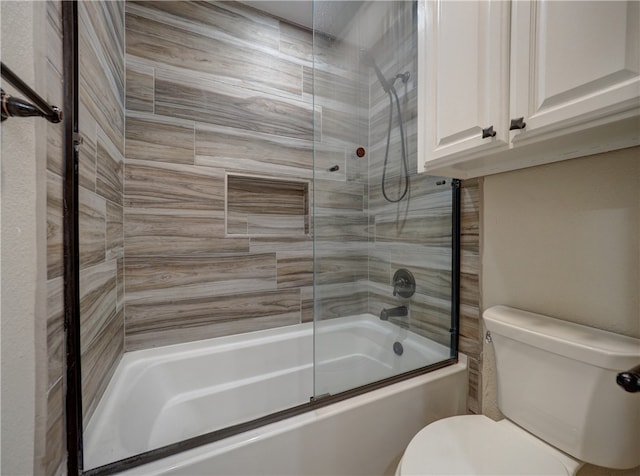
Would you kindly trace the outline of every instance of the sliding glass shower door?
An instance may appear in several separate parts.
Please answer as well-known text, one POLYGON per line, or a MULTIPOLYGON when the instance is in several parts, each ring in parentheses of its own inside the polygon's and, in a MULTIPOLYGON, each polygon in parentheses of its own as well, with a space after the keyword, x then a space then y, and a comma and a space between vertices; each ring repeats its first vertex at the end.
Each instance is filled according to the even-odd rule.
POLYGON ((316 398, 338 393, 443 361, 451 357, 452 331, 455 327, 452 317, 453 213, 452 184, 449 180, 417 173, 417 114, 418 100, 417 1, 386 2, 336 2, 319 0, 314 2, 314 55, 313 82, 315 121, 314 130, 313 234, 314 238, 314 393, 316 398))
MULTIPOLYGON (((417 174, 418 100, 417 2, 411 1, 313 1, 313 30, 286 15, 290 2, 114 1, 77 2, 79 146, 77 176, 79 244, 78 336, 72 343, 81 377, 75 397, 82 465, 95 474, 126 468, 318 408, 318 399, 448 361, 456 353, 454 207, 455 188, 449 179, 417 174)), ((59 204, 51 203, 51 224, 55 229, 59 204)), ((61 269, 51 269, 51 279, 60 278, 61 269)))

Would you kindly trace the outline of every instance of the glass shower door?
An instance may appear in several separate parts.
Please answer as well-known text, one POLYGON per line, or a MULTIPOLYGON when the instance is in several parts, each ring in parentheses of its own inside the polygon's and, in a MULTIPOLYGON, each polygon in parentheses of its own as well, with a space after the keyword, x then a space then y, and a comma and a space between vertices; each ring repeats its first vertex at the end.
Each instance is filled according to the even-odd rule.
POLYGON ((453 355, 452 262, 453 195, 450 180, 417 173, 417 2, 336 2, 319 0, 314 2, 314 163, 313 218, 314 256, 314 397, 338 393, 447 360, 453 355))

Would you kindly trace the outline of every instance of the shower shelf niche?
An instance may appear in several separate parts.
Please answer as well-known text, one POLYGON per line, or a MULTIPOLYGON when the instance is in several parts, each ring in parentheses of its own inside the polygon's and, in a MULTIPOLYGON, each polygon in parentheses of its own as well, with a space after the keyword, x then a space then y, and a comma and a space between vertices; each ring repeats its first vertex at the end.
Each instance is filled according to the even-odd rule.
POLYGON ((309 182, 305 180, 286 179, 264 176, 231 173, 227 173, 225 183, 225 228, 227 236, 247 237, 274 236, 307 236, 309 232, 309 182))

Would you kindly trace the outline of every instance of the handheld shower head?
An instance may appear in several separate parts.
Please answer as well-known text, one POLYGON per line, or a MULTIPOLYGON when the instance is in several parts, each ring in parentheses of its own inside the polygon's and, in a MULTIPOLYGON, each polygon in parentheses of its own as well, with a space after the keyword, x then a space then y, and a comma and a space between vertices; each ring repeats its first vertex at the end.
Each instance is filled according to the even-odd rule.
POLYGON ((382 174, 382 180, 381 187, 383 196, 388 202, 397 203, 405 197, 409 190, 409 172, 407 164, 406 135, 404 131, 402 113, 400 102, 394 83, 399 79, 406 85, 410 78, 410 72, 397 73, 390 81, 386 79, 377 65, 373 56, 368 49, 361 49, 359 53, 360 61, 365 65, 373 69, 385 93, 388 95, 390 104, 386 146, 382 174), (391 137, 394 103, 394 98, 398 114, 402 155, 402 165, 405 171, 404 178, 404 190, 399 197, 395 199, 388 196, 386 192, 386 177, 391 137))
POLYGON ((379 81, 383 88, 385 93, 389 93, 392 87, 392 86, 386 79, 377 65, 373 56, 368 50, 360 50, 360 57, 362 62, 369 67, 373 69, 379 81))

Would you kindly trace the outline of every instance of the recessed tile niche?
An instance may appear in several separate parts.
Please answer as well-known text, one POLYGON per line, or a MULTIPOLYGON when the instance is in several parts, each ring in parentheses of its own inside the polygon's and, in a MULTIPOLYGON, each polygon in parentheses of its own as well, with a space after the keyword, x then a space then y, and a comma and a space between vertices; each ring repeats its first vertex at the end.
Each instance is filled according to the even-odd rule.
POLYGON ((269 177, 227 173, 226 178, 226 209, 225 218, 226 234, 230 236, 278 236, 307 235, 309 231, 309 185, 308 181, 284 179, 269 177))

